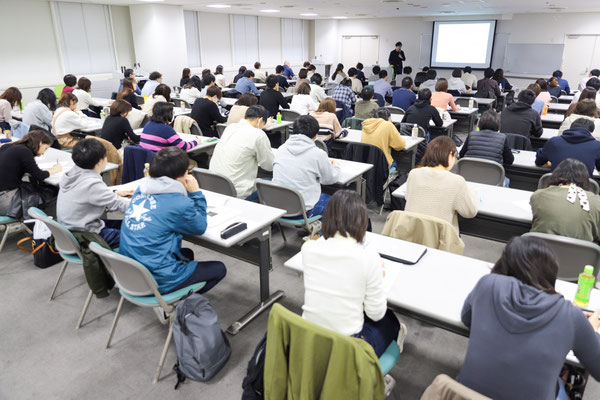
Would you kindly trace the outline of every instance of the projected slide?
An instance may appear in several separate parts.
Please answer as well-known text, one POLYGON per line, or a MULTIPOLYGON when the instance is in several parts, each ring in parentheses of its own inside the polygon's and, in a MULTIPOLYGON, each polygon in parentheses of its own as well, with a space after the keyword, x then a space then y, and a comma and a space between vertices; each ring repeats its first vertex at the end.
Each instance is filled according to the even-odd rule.
POLYGON ((441 22, 435 21, 434 26, 431 54, 431 67, 449 67, 447 68, 470 66, 474 68, 485 68, 490 67, 496 25, 496 21, 455 21, 441 22))

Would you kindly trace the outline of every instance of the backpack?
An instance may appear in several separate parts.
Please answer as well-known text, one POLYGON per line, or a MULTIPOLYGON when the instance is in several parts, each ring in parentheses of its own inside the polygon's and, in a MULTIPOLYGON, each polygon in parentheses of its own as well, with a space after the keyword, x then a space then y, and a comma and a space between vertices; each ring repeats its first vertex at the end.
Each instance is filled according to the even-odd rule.
POLYGON ((248 363, 246 376, 243 380, 242 387, 243 389, 242 400, 262 400, 264 397, 264 383, 263 379, 266 345, 267 335, 265 334, 261 341, 258 344, 251 358, 248 363))
POLYGON ((198 381, 208 381, 221 370, 228 360, 231 354, 231 348, 227 338, 221 329, 217 315, 207 299, 200 294, 194 293, 181 300, 177 305, 175 311, 175 318, 173 326, 173 339, 175 343, 178 360, 174 367, 178 379, 175 389, 187 378, 198 381))

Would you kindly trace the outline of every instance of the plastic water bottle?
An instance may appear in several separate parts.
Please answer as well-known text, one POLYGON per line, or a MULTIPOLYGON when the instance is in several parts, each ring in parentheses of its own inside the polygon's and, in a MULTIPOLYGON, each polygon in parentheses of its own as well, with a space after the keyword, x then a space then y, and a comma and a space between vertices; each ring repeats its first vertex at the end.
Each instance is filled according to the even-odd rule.
POLYGON ((219 100, 218 105, 218 109, 220 114, 222 115, 223 113, 221 102, 219 100))
POLYGON ((542 110, 542 115, 546 115, 548 112, 549 107, 548 104, 544 104, 543 111, 542 110))
POLYGON ((590 299, 591 292, 594 286, 595 281, 594 272, 594 267, 590 265, 585 265, 584 272, 579 274, 578 283, 577 289, 574 301, 574 305, 581 307, 587 307, 589 303, 590 299))
POLYGON ((184 112, 186 108, 185 103, 182 101, 181 100, 180 105, 181 111, 184 112))
POLYGON ((144 165, 144 169, 143 171, 144 177, 149 177, 150 175, 149 171, 150 165, 149 163, 145 163, 144 165))
POLYGON ((414 124, 412 128, 412 138, 416 138, 415 139, 419 137, 419 132, 418 125, 416 124, 414 124))
POLYGON ((278 112, 276 117, 277 123, 277 124, 281 124, 282 122, 282 116, 280 112, 278 112))
POLYGON ((469 108, 469 109, 473 109, 474 105, 474 102, 472 98, 470 99, 469 100, 469 104, 468 102, 469 108))
POLYGON ((102 121, 104 121, 106 119, 107 115, 105 108, 104 107, 101 111, 100 116, 102 121))

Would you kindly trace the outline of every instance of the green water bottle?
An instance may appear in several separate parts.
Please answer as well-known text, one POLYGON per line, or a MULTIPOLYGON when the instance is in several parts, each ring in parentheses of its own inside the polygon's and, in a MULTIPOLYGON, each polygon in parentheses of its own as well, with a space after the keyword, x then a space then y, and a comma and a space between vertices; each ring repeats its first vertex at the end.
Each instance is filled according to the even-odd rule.
POLYGON ((585 265, 584 272, 579 274, 578 283, 577 289, 574 302, 575 305, 581 307, 587 307, 589 303, 590 299, 591 292, 594 286, 595 279, 594 274, 594 267, 590 265, 585 265))
POLYGON ((282 116, 280 112, 278 112, 276 118, 277 124, 281 124, 282 122, 282 116))

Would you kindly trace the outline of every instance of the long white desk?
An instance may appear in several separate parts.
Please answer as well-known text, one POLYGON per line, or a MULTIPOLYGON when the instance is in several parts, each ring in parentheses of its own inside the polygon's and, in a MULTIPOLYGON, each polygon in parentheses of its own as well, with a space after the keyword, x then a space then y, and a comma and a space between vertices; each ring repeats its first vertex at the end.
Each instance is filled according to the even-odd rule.
POLYGON ((570 104, 566 103, 549 103, 548 106, 550 107, 548 108, 549 112, 552 112, 562 114, 564 115, 570 106, 570 104))
POLYGON ((573 100, 574 99, 574 95, 561 95, 558 99, 560 104, 561 103, 565 103, 570 104, 573 100))
MULTIPOLYGON (((282 144, 286 141, 289 136, 289 130, 293 125, 293 121, 281 121, 281 123, 277 123, 274 119, 273 123, 272 123, 263 127, 263 131, 269 135, 271 135, 279 133, 281 137, 281 141, 280 144, 282 144)), ((226 123, 220 123, 216 126, 226 128, 228 124, 226 123)))
MULTIPOLYGON (((62 168, 61 172, 55 174, 44 180, 45 183, 55 186, 58 186, 64 174, 72 168, 73 168, 75 164, 72 160, 71 153, 49 147, 43 155, 35 158, 37 164, 40 169, 51 169, 57 162, 61 164, 62 168)), ((112 163, 108 163, 102 173, 104 174, 113 170, 118 169, 119 165, 112 163)))
POLYGON ((543 127, 546 128, 559 128, 565 118, 565 114, 552 113, 548 113, 545 115, 541 115, 541 119, 543 127))
MULTIPOLYGON (((437 131, 442 131, 446 135, 452 137, 453 131, 453 127, 457 120, 452 118, 443 120, 443 125, 440 127, 436 127, 432 120, 430 123, 430 132, 434 133, 437 131)), ((401 123, 404 116, 403 114, 391 114, 391 121, 394 123, 401 123)))

